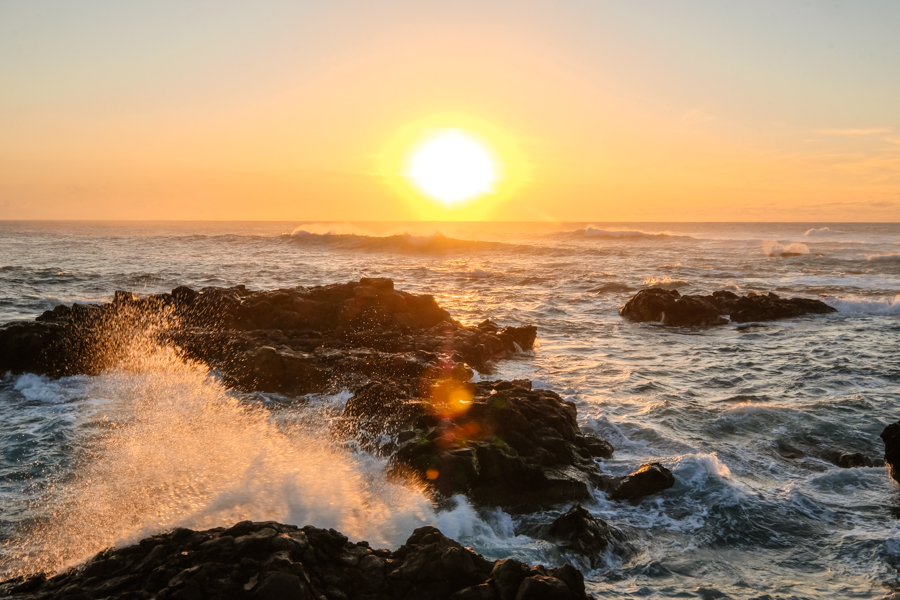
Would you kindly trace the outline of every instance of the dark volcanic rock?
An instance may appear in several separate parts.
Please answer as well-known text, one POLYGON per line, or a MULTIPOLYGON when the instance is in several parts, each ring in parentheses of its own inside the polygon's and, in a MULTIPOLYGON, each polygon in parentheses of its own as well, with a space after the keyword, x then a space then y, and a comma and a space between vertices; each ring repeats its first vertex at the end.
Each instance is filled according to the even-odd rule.
POLYGON ((423 402, 413 406, 395 390, 379 394, 385 403, 372 402, 368 391, 359 402, 349 401, 344 416, 366 423, 385 421, 385 427, 403 431, 396 437, 401 444, 391 458, 396 471, 411 473, 429 483, 441 495, 465 494, 477 502, 519 509, 589 498, 591 487, 607 484, 594 459, 612 457, 613 449, 608 443, 593 436, 582 434, 577 426, 575 406, 550 390, 533 390, 529 381, 480 382, 475 384, 447 380, 434 385, 423 397, 423 402))
POLYGON ((885 453, 884 458, 889 470, 891 476, 895 481, 900 482, 900 421, 889 425, 884 429, 880 436, 884 442, 885 446, 885 453))
POLYGON ((636 501, 644 497, 664 490, 673 487, 675 483, 675 479, 671 471, 656 462, 642 464, 641 468, 616 482, 609 492, 610 499, 636 501))
POLYGON ((627 302, 620 311, 620 315, 638 322, 657 322, 671 326, 710 326, 728 323, 721 315, 729 315, 732 322, 743 323, 754 321, 765 321, 796 317, 808 314, 825 314, 837 311, 819 300, 800 298, 781 298, 773 293, 762 295, 753 292, 742 297, 728 291, 717 291, 708 296, 680 295, 677 290, 666 290, 659 288, 648 288, 640 291, 627 302))
POLYGON ((842 453, 838 456, 835 464, 840 467, 843 468, 874 467, 873 461, 868 457, 860 453, 842 453))
POLYGON ((638 322, 660 322, 664 325, 675 326, 710 326, 723 324, 728 322, 720 314, 719 308, 713 303, 706 299, 695 296, 681 296, 677 290, 667 290, 660 288, 651 288, 640 291, 628 301, 620 311, 620 315, 638 322))
POLYGON ((553 542, 563 548, 580 554, 588 558, 592 568, 597 568, 601 563, 602 554, 611 546, 620 554, 627 552, 629 547, 625 534, 607 523, 602 519, 595 517, 580 504, 576 504, 567 512, 558 518, 542 533, 541 537, 553 542))
POLYGON ((243 286, 195 290, 182 286, 169 293, 138 297, 129 292, 116 292, 111 303, 100 305, 76 305, 45 312, 33 322, 15 322, 0 327, 0 371, 29 372, 52 375, 95 374, 122 362, 138 339, 177 346, 185 357, 205 363, 222 372, 228 385, 242 390, 300 394, 321 391, 329 384, 341 385, 367 378, 410 383, 430 373, 446 370, 468 371, 467 365, 488 373, 492 362, 533 347, 536 334, 535 326, 500 327, 489 320, 470 328, 457 323, 432 297, 395 290, 390 279, 364 278, 357 282, 266 291, 249 291, 243 286))
POLYGON ((714 292, 710 297, 723 314, 728 314, 732 322, 743 323, 754 321, 768 321, 802 316, 808 314, 827 314, 837 311, 820 300, 801 298, 781 298, 774 293, 760 294, 751 293, 741 298, 730 292, 714 292))
POLYGON ((570 565, 550 570, 542 566, 529 567, 514 560, 491 562, 430 526, 417 528, 405 545, 394 551, 373 549, 365 542, 351 543, 340 532, 309 527, 299 528, 272 522, 256 523, 246 521, 227 529, 221 528, 200 532, 182 529, 148 538, 133 546, 103 551, 85 564, 51 577, 40 575, 0 582, 0 595, 24 599, 98 598, 245 599, 373 599, 427 598, 435 600, 551 598, 582 600, 586 598, 582 573, 570 565))

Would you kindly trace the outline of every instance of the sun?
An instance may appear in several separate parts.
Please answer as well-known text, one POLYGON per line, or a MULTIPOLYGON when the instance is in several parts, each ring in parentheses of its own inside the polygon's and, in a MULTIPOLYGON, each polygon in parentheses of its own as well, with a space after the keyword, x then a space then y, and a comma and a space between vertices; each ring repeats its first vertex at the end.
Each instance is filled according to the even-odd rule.
POLYGON ((495 192, 495 188, 500 178, 498 162, 490 148, 476 136, 461 129, 444 129, 435 132, 422 141, 410 152, 404 175, 425 195, 451 206, 495 192))

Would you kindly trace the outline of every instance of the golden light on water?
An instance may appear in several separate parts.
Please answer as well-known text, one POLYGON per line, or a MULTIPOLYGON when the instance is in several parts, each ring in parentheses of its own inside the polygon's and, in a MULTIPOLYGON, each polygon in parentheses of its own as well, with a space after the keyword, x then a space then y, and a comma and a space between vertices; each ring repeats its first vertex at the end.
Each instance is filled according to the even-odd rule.
POLYGON ((423 142, 412 152, 405 174, 424 194, 447 204, 452 204, 472 199, 487 194, 492 193, 499 177, 497 161, 486 144, 470 133, 459 129, 450 129, 439 131, 423 142))

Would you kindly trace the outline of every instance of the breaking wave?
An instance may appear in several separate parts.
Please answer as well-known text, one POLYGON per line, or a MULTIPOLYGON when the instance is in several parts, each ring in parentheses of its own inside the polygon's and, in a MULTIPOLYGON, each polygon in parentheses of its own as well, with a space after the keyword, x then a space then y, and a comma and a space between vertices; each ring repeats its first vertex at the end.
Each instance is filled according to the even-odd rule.
POLYGON ((827 304, 835 308, 840 314, 856 315, 895 316, 900 315, 900 293, 892 297, 884 297, 876 299, 855 297, 845 298, 830 297, 826 298, 827 304))
POLYGON ((354 233, 317 233, 298 228, 289 237, 292 243, 303 245, 321 246, 331 250, 365 251, 372 252, 390 252, 408 254, 446 254, 475 251, 498 250, 514 248, 517 246, 500 242, 456 239, 437 233, 430 235, 414 235, 407 233, 402 233, 384 236, 377 236, 354 233))
POLYGON ((687 281, 677 279, 673 279, 667 276, 660 278, 653 276, 649 276, 643 281, 643 285, 650 287, 660 288, 668 290, 672 290, 687 286, 689 285, 687 281))
POLYGON ((763 242, 763 253, 771 257, 786 257, 806 255, 810 253, 808 246, 803 243, 792 243, 785 245, 771 240, 763 242))
MULTIPOLYGON (((73 470, 49 477, 45 493, 29 509, 36 518, 26 521, 0 553, 0 574, 52 573, 80 562, 106 548, 134 542, 146 536, 179 527, 199 529, 229 525, 242 520, 275 520, 289 524, 336 528, 353 538, 393 547, 402 543, 414 528, 430 522, 454 536, 491 536, 490 526, 481 521, 464 498, 455 498, 455 508, 437 512, 423 486, 387 477, 384 460, 364 453, 351 453, 331 441, 322 419, 279 419, 278 414, 233 394, 203 365, 184 360, 173 349, 140 344, 122 365, 102 375, 73 381, 76 388, 63 391, 105 400, 97 411, 82 416, 73 470)), ((23 375, 15 386, 29 398, 58 403, 58 384, 32 375, 23 375)))
POLYGON ((617 239, 625 240, 646 239, 674 239, 679 238, 686 239, 690 239, 690 236, 683 236, 665 232, 657 232, 653 233, 636 230, 605 229, 589 226, 585 229, 578 230, 557 234, 564 237, 571 238, 617 239))
POLYGON ((807 230, 804 234, 806 236, 829 236, 839 232, 832 231, 829 227, 823 227, 821 228, 812 228, 807 230))

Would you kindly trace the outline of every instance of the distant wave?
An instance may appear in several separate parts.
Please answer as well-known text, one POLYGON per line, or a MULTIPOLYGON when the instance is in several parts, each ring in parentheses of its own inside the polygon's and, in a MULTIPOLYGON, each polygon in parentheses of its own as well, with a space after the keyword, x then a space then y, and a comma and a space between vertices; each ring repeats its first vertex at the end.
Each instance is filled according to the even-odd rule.
POLYGON ((821 228, 812 228, 806 231, 804 235, 807 236, 830 236, 841 232, 832 231, 829 227, 823 227, 821 228))
POLYGON ((685 238, 690 239, 690 236, 680 236, 665 232, 659 232, 653 233, 636 230, 614 230, 597 228, 590 226, 585 229, 577 230, 569 232, 564 232, 559 235, 569 238, 625 239, 668 239, 685 238))
POLYGON ((340 249, 356 251, 410 253, 411 254, 445 254, 449 253, 510 248, 516 247, 505 243, 450 238, 440 233, 424 236, 403 233, 385 236, 377 236, 348 233, 315 233, 299 229, 288 236, 291 242, 301 245, 324 246, 333 249, 340 249))
POLYGON ((872 298, 851 297, 847 298, 827 297, 823 300, 829 305, 837 309, 840 314, 859 315, 894 316, 900 315, 900 293, 892 297, 872 298))
POLYGON ((644 286, 672 290, 689 285, 687 281, 676 279, 672 279, 668 276, 660 278, 653 276, 651 276, 646 278, 643 282, 644 286))
POLYGON ((769 256, 774 257, 787 257, 805 255, 810 253, 808 246, 803 243, 792 243, 787 245, 783 245, 773 240, 763 241, 763 252, 769 256))
POLYGON ((595 293, 599 294, 606 293, 624 293, 636 291, 636 288, 620 283, 607 283, 588 291, 591 293, 595 293))
POLYGON ((882 253, 880 254, 874 254, 866 255, 866 260, 872 262, 900 262, 900 253, 882 253))

